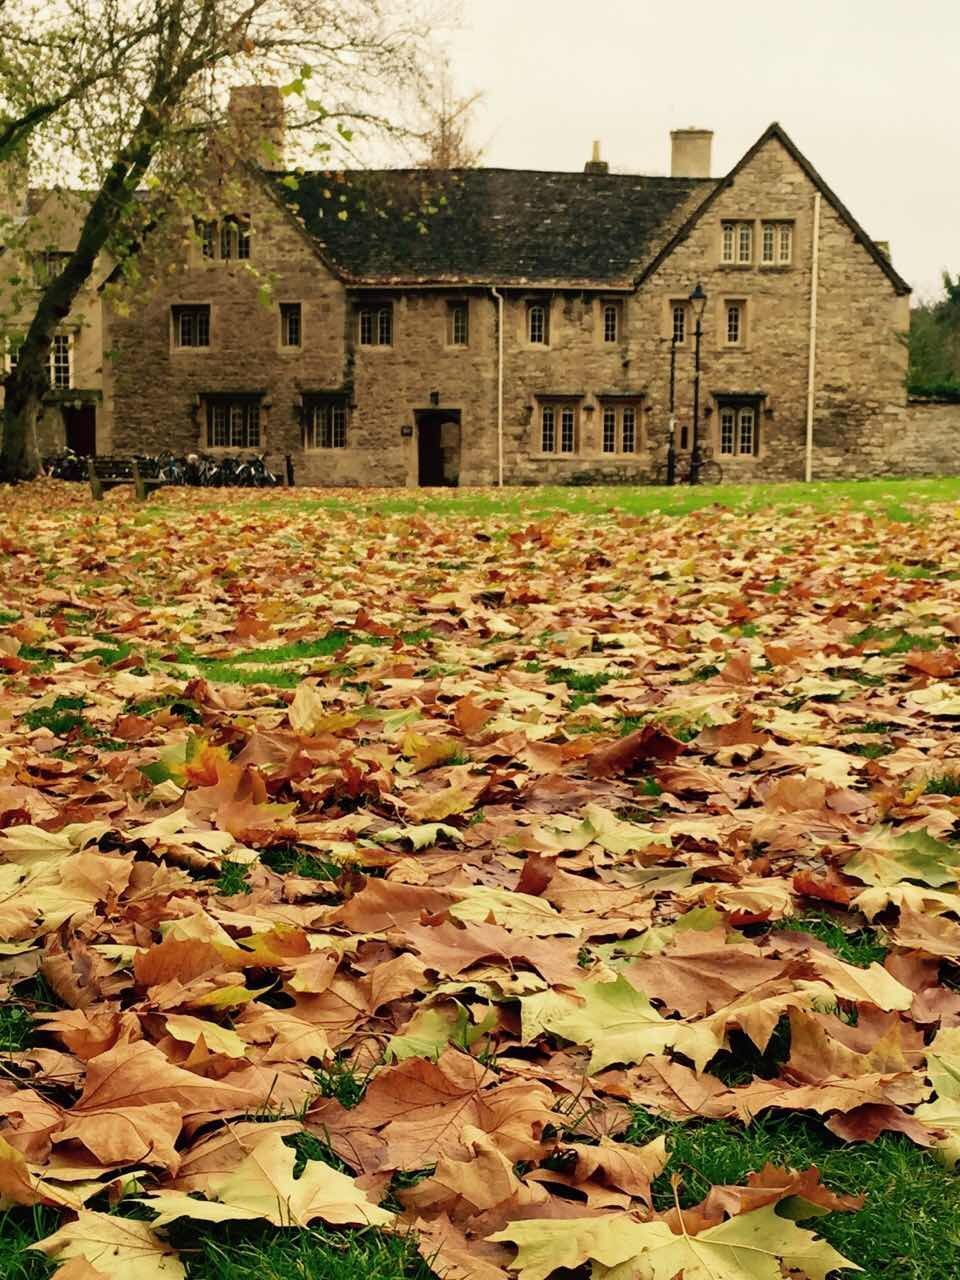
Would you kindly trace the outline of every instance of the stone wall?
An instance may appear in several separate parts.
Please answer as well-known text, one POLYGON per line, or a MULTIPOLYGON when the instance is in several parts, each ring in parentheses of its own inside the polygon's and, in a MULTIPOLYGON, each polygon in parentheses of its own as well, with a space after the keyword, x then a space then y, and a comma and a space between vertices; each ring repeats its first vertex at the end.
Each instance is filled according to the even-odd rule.
POLYGON ((881 474, 892 476, 928 476, 960 474, 960 403, 910 399, 890 428, 881 474))

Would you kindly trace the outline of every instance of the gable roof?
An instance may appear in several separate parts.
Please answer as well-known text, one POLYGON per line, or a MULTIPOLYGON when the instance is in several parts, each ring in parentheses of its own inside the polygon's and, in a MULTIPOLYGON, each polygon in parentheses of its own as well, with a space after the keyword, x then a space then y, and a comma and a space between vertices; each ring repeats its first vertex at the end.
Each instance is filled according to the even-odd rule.
POLYGON ((708 192, 702 202, 664 244, 634 281, 637 287, 656 270, 678 244, 682 242, 711 206, 723 190, 730 186, 736 177, 769 141, 775 140, 780 143, 848 228, 857 242, 862 246, 891 282, 897 294, 903 296, 912 293, 912 288, 894 268, 890 260, 836 195, 782 127, 774 121, 765 131, 728 174, 708 192))
POLYGON ((446 171, 409 170, 267 173, 271 185, 337 267, 354 282, 384 285, 416 283, 505 285, 588 284, 630 288, 637 272, 660 247, 691 199, 715 188, 717 180, 495 169, 467 169, 446 171))

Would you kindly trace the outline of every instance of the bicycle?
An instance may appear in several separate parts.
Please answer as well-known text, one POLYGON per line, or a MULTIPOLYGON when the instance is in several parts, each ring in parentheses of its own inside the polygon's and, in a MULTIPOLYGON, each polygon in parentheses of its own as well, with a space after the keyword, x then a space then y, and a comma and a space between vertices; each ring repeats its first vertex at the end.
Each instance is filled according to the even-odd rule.
MULTIPOLYGON (((674 477, 674 485, 686 484, 721 485, 723 478, 722 468, 716 461, 704 454, 701 458, 695 474, 692 465, 692 458, 677 456, 674 477)), ((654 484, 665 486, 668 482, 668 463, 664 460, 657 468, 654 474, 654 484)))

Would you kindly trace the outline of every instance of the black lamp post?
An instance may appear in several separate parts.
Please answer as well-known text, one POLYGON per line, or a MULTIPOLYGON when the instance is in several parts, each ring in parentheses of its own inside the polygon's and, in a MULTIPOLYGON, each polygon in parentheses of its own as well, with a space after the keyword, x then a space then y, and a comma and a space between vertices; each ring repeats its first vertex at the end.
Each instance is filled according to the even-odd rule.
POLYGON ((695 310, 695 328, 694 332, 695 344, 693 390, 693 427, 690 472, 690 479, 693 484, 698 483, 701 458, 699 443, 700 377, 701 342, 702 338, 702 320, 707 300, 707 296, 699 281, 688 298, 695 310))

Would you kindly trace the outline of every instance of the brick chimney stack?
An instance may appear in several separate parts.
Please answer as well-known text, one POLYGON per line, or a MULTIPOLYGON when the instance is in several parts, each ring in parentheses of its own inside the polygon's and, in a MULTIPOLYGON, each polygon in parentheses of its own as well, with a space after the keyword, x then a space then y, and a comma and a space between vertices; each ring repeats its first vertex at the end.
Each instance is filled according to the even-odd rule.
POLYGON ((671 131, 672 152, 671 159, 671 177, 680 178, 710 178, 713 131, 690 127, 671 131))
POLYGON ((278 169, 284 167, 284 106, 281 91, 277 85, 234 86, 230 91, 229 117, 237 133, 240 147, 250 160, 266 169, 278 169))
POLYGON ((584 166, 584 172, 588 174, 607 174, 609 171, 609 166, 607 162, 601 159, 601 145, 599 141, 594 140, 592 150, 592 157, 584 166))

